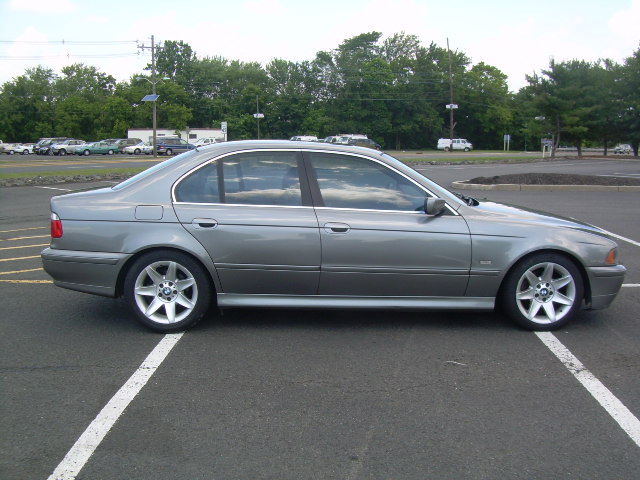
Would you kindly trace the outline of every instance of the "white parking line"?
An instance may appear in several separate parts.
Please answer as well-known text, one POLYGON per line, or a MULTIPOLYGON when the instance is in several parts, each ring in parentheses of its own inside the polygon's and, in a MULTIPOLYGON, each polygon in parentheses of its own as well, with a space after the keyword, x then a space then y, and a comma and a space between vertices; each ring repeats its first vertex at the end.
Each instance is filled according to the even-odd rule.
POLYGON ((600 404, 640 448, 640 422, 627 408, 623 403, 589 371, 585 367, 551 332, 535 332, 538 337, 549 349, 600 404))
POLYGON ((602 229, 604 232, 611 236, 615 238, 640 247, 640 242, 635 241, 619 235, 613 233, 606 230, 602 229))
POLYGON ((61 191, 71 191, 71 189, 58 188, 50 187, 40 186, 36 186, 36 188, 47 189, 61 191))
POLYGON ((167 334, 163 338, 129 379, 111 399, 74 444, 62 461, 48 478, 48 480, 74 480, 83 467, 107 434, 127 407, 145 385, 183 335, 183 333, 167 334))

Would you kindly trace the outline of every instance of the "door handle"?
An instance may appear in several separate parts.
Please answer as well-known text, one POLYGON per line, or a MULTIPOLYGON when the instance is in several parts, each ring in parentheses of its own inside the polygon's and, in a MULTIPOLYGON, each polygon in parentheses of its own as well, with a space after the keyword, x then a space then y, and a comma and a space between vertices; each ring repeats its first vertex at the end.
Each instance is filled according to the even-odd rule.
POLYGON ((331 222, 324 225, 325 232, 332 234, 345 234, 349 232, 350 226, 344 223, 331 222))
POLYGON ((195 228, 204 229, 209 229, 216 228, 218 224, 217 220, 213 219, 205 218, 197 218, 192 220, 192 224, 195 228))

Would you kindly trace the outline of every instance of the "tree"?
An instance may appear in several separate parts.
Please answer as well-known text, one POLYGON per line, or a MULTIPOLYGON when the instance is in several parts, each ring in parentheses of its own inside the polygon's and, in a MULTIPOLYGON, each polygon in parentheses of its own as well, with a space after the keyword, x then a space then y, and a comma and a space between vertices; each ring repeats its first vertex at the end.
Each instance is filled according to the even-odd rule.
POLYGON ((593 125, 596 112, 595 92, 594 73, 598 66, 584 61, 575 60, 559 63, 551 60, 549 70, 543 70, 543 77, 534 76, 527 78, 532 88, 533 95, 532 99, 540 117, 545 117, 554 140, 553 144, 552 157, 562 141, 570 142, 577 147, 579 156, 581 156, 583 143, 590 136, 590 126, 593 125))
POLYGON ((55 106, 56 100, 54 83, 57 77, 52 70, 41 67, 27 69, 25 73, 14 80, 3 85, 0 100, 0 133, 5 141, 15 142, 20 141, 35 141, 40 137, 49 137, 54 135, 55 106))
POLYGON ((628 140, 632 146, 635 157, 639 155, 640 133, 640 47, 631 57, 626 58, 623 65, 619 70, 619 85, 617 89, 619 101, 619 116, 617 122, 619 126, 621 135, 628 140))
POLYGON ((483 149, 494 148, 502 145, 504 134, 510 133, 513 120, 513 109, 507 83, 507 76, 495 67, 480 62, 465 73, 461 81, 458 97, 465 118, 464 123, 460 130, 464 131, 463 136, 473 139, 474 147, 483 149))

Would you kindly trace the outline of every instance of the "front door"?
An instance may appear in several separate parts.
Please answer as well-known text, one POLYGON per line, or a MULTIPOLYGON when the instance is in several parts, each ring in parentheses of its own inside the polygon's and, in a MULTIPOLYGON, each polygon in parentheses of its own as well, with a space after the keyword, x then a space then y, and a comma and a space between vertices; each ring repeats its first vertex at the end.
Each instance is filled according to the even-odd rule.
POLYGON ((371 159, 355 155, 308 152, 307 156, 312 182, 317 181, 319 198, 314 198, 320 230, 322 249, 322 265, 319 295, 431 297, 463 296, 468 282, 470 265, 471 245, 469 230, 463 218, 450 209, 440 216, 427 216, 423 210, 425 198, 429 193, 403 174, 371 159))

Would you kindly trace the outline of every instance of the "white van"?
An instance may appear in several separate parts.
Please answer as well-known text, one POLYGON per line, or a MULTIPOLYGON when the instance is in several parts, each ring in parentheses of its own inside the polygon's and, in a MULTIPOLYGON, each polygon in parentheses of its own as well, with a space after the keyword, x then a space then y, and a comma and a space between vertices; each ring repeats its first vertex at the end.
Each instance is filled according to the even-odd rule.
POLYGON ((473 145, 465 139, 459 138, 453 140, 446 138, 440 138, 438 141, 437 148, 445 151, 454 150, 458 150, 469 151, 473 149, 473 145))

